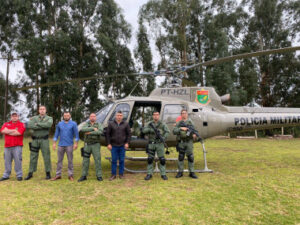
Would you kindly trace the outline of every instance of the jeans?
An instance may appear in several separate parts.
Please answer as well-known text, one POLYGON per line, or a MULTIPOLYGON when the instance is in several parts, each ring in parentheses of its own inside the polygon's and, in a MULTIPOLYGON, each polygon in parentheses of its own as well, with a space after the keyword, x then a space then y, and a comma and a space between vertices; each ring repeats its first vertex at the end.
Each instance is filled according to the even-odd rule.
POLYGON ((124 146, 112 146, 111 154, 112 156, 112 165, 111 169, 112 171, 112 175, 116 175, 117 169, 117 160, 119 160, 119 175, 123 175, 124 171, 124 166, 125 154, 125 150, 124 146))

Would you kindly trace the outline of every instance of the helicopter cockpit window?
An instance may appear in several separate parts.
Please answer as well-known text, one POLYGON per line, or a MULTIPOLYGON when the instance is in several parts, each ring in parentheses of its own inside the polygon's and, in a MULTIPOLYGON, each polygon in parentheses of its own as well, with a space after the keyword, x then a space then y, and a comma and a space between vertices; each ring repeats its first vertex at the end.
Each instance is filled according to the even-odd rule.
POLYGON ((98 124, 99 123, 103 123, 103 122, 105 119, 107 115, 110 111, 113 105, 113 103, 111 103, 109 104, 103 108, 96 114, 98 124))
POLYGON ((186 107, 185 105, 177 104, 169 104, 171 105, 166 105, 164 106, 163 117, 163 121, 167 123, 176 123, 176 120, 180 117, 182 108, 183 109, 186 109, 186 107))
POLYGON ((130 105, 126 103, 120 103, 122 104, 118 104, 115 109, 110 118, 109 121, 113 121, 115 118, 116 112, 121 111, 122 111, 123 115, 123 121, 126 121, 129 115, 130 109, 130 105))

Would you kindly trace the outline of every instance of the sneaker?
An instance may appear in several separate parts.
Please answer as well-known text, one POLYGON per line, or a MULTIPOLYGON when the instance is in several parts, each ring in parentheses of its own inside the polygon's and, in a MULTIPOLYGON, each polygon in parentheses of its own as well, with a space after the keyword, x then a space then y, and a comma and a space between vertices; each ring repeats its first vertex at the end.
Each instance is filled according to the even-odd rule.
POLYGON ((101 177, 97 177, 98 182, 99 181, 103 181, 103 178, 101 177))
POLYGON ((0 181, 4 181, 10 179, 8 178, 2 177, 1 179, 0 177, 0 181))
POLYGON ((21 177, 17 177, 17 181, 22 181, 24 179, 21 177))

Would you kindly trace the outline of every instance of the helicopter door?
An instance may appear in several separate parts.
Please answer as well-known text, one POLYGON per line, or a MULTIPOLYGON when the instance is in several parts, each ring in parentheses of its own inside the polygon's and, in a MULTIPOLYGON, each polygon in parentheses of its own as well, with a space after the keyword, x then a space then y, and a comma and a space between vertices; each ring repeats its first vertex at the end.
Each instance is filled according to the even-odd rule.
POLYGON ((131 142, 130 146, 132 149, 139 150, 144 150, 148 142, 145 138, 141 131, 141 130, 148 122, 152 120, 152 115, 153 111, 160 111, 161 109, 161 102, 159 101, 135 101, 134 105, 133 106, 131 115, 129 120, 129 124, 131 128, 131 142))

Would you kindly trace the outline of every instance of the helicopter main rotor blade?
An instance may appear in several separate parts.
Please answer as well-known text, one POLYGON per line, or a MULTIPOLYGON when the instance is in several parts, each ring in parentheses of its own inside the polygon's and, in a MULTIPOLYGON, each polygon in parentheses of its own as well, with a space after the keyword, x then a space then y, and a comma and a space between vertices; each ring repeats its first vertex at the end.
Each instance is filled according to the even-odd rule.
POLYGON ((289 52, 294 51, 300 50, 300 46, 295 46, 297 47, 290 47, 278 49, 267 50, 250 53, 245 53, 231 56, 225 57, 219 59, 207 61, 202 63, 198 63, 190 66, 185 66, 181 67, 179 72, 183 72, 196 67, 203 66, 208 66, 222 63, 235 60, 240 59, 255 57, 272 54, 289 52))
POLYGON ((182 86, 190 87, 194 87, 198 85, 194 82, 185 78, 182 78, 182 86))
POLYGON ((45 87, 50 86, 54 86, 67 83, 74 82, 89 80, 97 79, 101 79, 117 77, 136 76, 167 76, 171 75, 175 73, 181 73, 193 68, 201 66, 208 66, 226 62, 231 61, 238 59, 240 59, 260 56, 272 54, 281 53, 300 50, 300 46, 295 46, 297 47, 290 47, 278 49, 268 50, 255 52, 251 53, 247 53, 236 55, 226 57, 214 60, 212 60, 188 66, 184 66, 179 68, 175 70, 168 70, 164 69, 151 72, 146 72, 126 74, 104 75, 100 75, 96 76, 79 78, 61 81, 58 81, 34 85, 21 87, 22 88, 17 88, 13 89, 13 91, 17 91, 26 90, 34 88, 45 87))
POLYGON ((26 86, 18 88, 13 89, 13 91, 19 91, 31 89, 36 88, 52 86, 60 85, 62 84, 75 82, 89 80, 99 79, 103 79, 117 77, 137 76, 165 76, 167 75, 162 73, 157 75, 153 72, 149 73, 145 72, 144 73, 140 73, 122 74, 106 75, 87 77, 78 78, 67 80, 61 81, 57 81, 39 84, 38 85, 34 85, 26 86))

